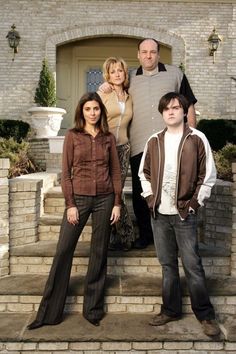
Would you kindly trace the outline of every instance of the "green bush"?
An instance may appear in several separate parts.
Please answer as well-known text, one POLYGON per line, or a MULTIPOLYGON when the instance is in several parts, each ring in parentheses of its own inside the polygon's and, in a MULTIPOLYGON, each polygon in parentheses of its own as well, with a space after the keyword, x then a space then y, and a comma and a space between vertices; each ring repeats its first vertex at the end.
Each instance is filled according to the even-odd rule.
POLYGON ((217 178, 225 180, 232 181, 232 163, 236 161, 236 145, 230 143, 225 145, 222 149, 217 151, 213 153, 217 171, 217 178))
POLYGON ((42 68, 40 74, 38 85, 36 89, 34 100, 37 105, 44 107, 52 107, 56 105, 56 97, 55 82, 53 74, 50 70, 46 59, 44 59, 42 64, 42 68))
POLYGON ((20 142, 27 137, 27 135, 30 129, 30 125, 28 123, 18 120, 11 120, 5 119, 7 120, 0 120, 0 137, 8 139, 11 137, 18 142, 20 142))
POLYGON ((9 178, 19 176, 19 175, 31 173, 36 171, 36 167, 33 162, 29 159, 28 154, 29 143, 23 140, 20 142, 18 142, 12 138, 7 139, 1 138, 0 139, 0 158, 9 158, 10 160, 9 178))
POLYGON ((236 144, 236 121, 232 120, 227 120, 221 119, 211 120, 203 119, 199 121, 197 125, 197 129, 201 131, 205 134, 208 139, 212 149, 215 151, 217 151, 221 149, 228 143, 236 144))

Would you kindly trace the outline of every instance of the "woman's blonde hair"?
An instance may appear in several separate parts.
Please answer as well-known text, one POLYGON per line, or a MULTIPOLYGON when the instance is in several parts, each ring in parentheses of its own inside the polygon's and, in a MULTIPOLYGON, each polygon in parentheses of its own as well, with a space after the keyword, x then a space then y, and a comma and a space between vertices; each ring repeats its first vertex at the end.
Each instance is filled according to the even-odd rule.
POLYGON ((124 89, 128 88, 129 84, 128 69, 128 67, 126 63, 123 58, 114 57, 110 57, 108 58, 107 58, 103 65, 103 76, 105 80, 105 81, 109 82, 110 78, 109 74, 109 70, 112 64, 120 64, 125 74, 125 79, 123 85, 124 89))

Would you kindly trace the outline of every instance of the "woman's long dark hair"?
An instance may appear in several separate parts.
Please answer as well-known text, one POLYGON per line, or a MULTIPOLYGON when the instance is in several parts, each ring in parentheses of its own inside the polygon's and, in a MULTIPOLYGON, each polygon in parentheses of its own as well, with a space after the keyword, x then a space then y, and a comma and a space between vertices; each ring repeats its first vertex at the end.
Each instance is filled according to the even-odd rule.
POLYGON ((84 118, 83 111, 83 107, 86 102, 91 101, 95 101, 99 104, 101 111, 101 113, 100 118, 96 124, 96 128, 98 128, 102 133, 107 134, 109 131, 107 120, 107 116, 106 109, 99 95, 95 92, 88 92, 83 95, 80 99, 75 112, 75 116, 74 120, 75 126, 75 130, 79 131, 80 132, 84 132, 84 129, 86 122, 84 118))

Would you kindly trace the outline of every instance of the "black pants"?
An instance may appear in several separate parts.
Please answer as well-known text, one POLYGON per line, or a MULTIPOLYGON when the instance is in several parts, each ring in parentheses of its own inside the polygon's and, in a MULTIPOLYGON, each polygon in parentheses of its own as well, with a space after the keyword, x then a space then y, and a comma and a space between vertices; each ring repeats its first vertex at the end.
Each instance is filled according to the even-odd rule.
POLYGON ((133 209, 137 220, 137 224, 139 229, 139 234, 140 240, 148 243, 153 240, 153 235, 152 231, 151 222, 150 212, 146 202, 141 196, 142 190, 140 180, 138 174, 140 164, 142 156, 142 153, 131 157, 130 161, 132 176, 132 193, 133 209))
POLYGON ((79 223, 74 226, 68 223, 65 210, 56 252, 37 315, 36 321, 43 324, 56 324, 62 321, 62 317, 68 288, 74 251, 81 233, 91 213, 92 215, 92 233, 89 263, 85 282, 84 293, 83 314, 85 318, 99 320, 104 316, 104 291, 107 268, 107 254, 110 232, 110 218, 114 200, 114 195, 110 194, 103 196, 75 196, 76 202, 79 212, 79 223))

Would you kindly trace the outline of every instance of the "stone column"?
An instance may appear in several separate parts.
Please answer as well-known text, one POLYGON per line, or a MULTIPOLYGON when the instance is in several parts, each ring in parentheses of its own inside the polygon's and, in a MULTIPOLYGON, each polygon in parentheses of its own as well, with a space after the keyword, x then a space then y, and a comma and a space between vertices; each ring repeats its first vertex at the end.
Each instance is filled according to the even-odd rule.
POLYGON ((9 159, 5 159, 1 158, 0 161, 0 201, 1 199, 0 206, 0 278, 9 274, 9 186, 8 173, 10 165, 9 159))
POLYGON ((38 241, 38 226, 40 214, 41 192, 42 184, 42 180, 38 180, 25 178, 14 178, 10 180, 10 246, 15 246, 32 243, 38 241))
POLYGON ((233 163, 232 165, 233 179, 233 203, 232 222, 232 236, 231 255, 231 276, 236 277, 236 163, 233 163))

